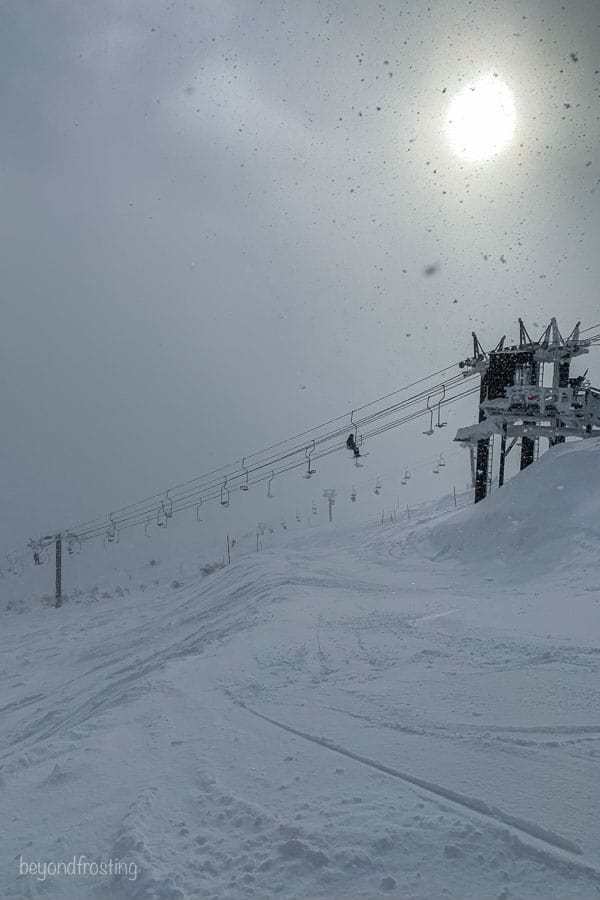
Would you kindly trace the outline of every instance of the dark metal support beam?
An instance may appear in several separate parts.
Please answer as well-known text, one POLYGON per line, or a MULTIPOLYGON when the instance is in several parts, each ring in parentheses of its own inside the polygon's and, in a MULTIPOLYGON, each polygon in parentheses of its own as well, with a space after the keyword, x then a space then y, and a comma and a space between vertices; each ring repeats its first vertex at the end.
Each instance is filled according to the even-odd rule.
MULTIPOLYGON (((477 451, 475 481, 475 504, 486 498, 488 489, 488 478, 490 447, 490 439, 486 438, 478 441, 477 446, 477 451)), ((480 399, 480 405, 487 399, 489 380, 489 371, 481 376, 480 399)), ((479 416, 480 424, 485 418, 485 414, 480 407, 479 416)))
MULTIPOLYGON (((534 462, 535 456, 536 439, 523 436, 521 446, 521 459, 520 468, 523 470, 534 462)), ((539 386, 540 370, 540 364, 536 362, 532 361, 530 373, 530 383, 532 387, 539 386)), ((523 330, 527 333, 522 324, 521 320, 519 320, 523 330)), ((526 426, 528 423, 524 420, 522 425, 526 426)))
POLYGON ((503 428, 501 442, 500 460, 499 469, 499 476, 498 483, 500 487, 504 485, 505 475, 505 464, 507 453, 507 426, 505 422, 503 428))
POLYGON ((55 564, 56 568, 55 575, 55 607, 58 608, 62 605, 62 538, 61 534, 57 534, 55 540, 55 564))

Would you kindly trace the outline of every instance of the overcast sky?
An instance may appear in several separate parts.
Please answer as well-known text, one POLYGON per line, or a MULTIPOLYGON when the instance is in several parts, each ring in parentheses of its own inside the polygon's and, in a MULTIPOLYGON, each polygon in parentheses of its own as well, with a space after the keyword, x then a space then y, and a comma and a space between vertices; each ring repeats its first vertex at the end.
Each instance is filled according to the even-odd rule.
MULTIPOLYGON (((2 395, 1 481, 3 504, 0 539, 6 550, 39 531, 107 511, 278 440, 469 354, 472 328, 489 347, 506 331, 514 335, 519 314, 538 332, 553 314, 567 333, 579 317, 587 326, 600 321, 598 294, 600 246, 600 6, 596 0, 496 2, 315 2, 103 0, 4 0, 0 4, 2 395), (513 92, 518 123, 512 144, 499 156, 478 165, 454 157, 443 132, 449 101, 465 84, 493 71, 513 92)), ((470 407, 446 429, 446 443, 476 410, 470 407)), ((414 458, 425 450, 418 427, 406 452, 414 458)))

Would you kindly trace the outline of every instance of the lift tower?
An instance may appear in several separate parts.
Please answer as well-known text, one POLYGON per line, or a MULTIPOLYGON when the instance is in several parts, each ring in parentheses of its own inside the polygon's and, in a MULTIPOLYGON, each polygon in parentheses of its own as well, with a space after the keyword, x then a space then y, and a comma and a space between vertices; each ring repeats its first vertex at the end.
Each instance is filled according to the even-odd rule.
POLYGON ((565 441, 567 437, 587 437, 600 433, 600 390, 592 388, 584 377, 570 378, 571 361, 575 357, 589 352, 592 341, 580 338, 580 322, 565 340, 562 336, 554 317, 537 341, 532 340, 523 322, 519 319, 519 345, 507 346, 505 335, 491 352, 484 351, 477 337, 473 332, 474 356, 459 363, 470 374, 477 371, 481 376, 481 385, 478 424, 458 430, 455 440, 469 447, 471 453, 476 503, 486 497, 492 481, 491 443, 495 435, 500 436, 499 485, 504 483, 506 458, 519 439, 521 443, 520 469, 526 468, 534 461, 540 437, 547 438, 551 446, 565 441), (544 387, 544 368, 547 363, 553 367, 552 386, 544 387))

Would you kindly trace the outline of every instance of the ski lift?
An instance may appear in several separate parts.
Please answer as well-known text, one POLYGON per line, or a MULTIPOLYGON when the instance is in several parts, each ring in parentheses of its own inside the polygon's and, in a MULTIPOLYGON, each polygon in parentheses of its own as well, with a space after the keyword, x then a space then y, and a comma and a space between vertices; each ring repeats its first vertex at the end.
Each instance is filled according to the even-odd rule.
POLYGON ((350 417, 350 425, 353 430, 353 435, 349 436, 348 440, 353 437, 354 446, 346 445, 354 451, 354 463, 356 467, 362 467, 363 463, 359 461, 363 456, 369 454, 363 454, 359 451, 362 449, 364 442, 364 435, 358 433, 358 426, 354 421, 355 410, 352 410, 350 417))
POLYGON ((110 526, 105 535, 106 542, 111 543, 118 542, 118 534, 116 524, 114 521, 112 513, 109 516, 110 526))
POLYGON ((220 502, 221 506, 225 507, 229 507, 230 503, 230 492, 227 486, 227 477, 226 477, 222 486, 221 487, 220 498, 220 502))
POLYGON ((275 474, 273 469, 271 475, 268 479, 267 482, 267 498, 272 499, 273 499, 274 496, 271 490, 271 485, 275 474))
POLYGON ((381 492, 382 487, 381 480, 379 477, 377 477, 375 486, 374 491, 375 495, 379 495, 381 492))
POLYGON ((161 527, 166 527, 168 523, 168 519, 172 516, 172 501, 169 501, 170 505, 163 500, 161 500, 160 508, 159 509, 157 519, 157 524, 161 527))
POLYGON ((427 410, 430 414, 430 425, 429 429, 425 430, 423 434, 430 436, 434 434, 434 414, 433 409, 430 404, 431 398, 431 394, 427 399, 427 410))
POLYGON ((33 559, 34 565, 38 566, 42 565, 42 557, 43 545, 42 541, 36 541, 32 538, 28 543, 33 555, 33 559))
MULTIPOLYGON (((361 440, 358 433, 358 426, 353 420, 354 415, 354 411, 352 411, 350 417, 350 426, 353 432, 354 446, 358 448, 361 440)), ((350 437, 347 439, 350 440, 350 437)))
POLYGON ((240 486, 240 490, 246 492, 249 490, 249 473, 247 468, 245 465, 245 456, 242 460, 242 468, 245 472, 244 480, 240 486))
POLYGON ((317 470, 311 467, 311 456, 314 451, 316 445, 314 440, 311 448, 305 448, 305 453, 307 460, 307 470, 303 477, 309 479, 315 474, 317 470))
POLYGON ((34 551, 34 565, 43 565, 48 562, 49 558, 49 554, 48 547, 45 546, 40 542, 36 551, 34 551), (37 563, 35 558, 37 554, 37 563))
POLYGON ((353 486, 351 491, 350 498, 351 502, 356 502, 357 496, 356 488, 353 486))
POLYGON ((352 410, 350 416, 350 426, 353 432, 355 444, 358 446, 359 439, 358 430, 358 425, 354 421, 354 415, 356 411, 352 410))
POLYGON ((437 420, 436 427, 439 429, 447 426, 447 421, 441 421, 441 408, 442 404, 445 399, 446 393, 445 385, 442 385, 442 395, 437 405, 437 420))

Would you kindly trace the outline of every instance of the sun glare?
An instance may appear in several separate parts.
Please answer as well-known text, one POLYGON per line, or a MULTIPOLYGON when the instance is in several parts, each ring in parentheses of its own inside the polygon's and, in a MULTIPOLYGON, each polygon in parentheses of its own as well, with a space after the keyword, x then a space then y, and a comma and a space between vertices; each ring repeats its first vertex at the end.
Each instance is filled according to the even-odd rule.
POLYGON ((497 156, 510 142, 514 133, 516 121, 515 105, 512 93, 508 87, 494 75, 489 75, 467 86, 452 99, 448 109, 446 131, 449 142, 454 152, 463 159, 475 162, 487 160, 497 156))

